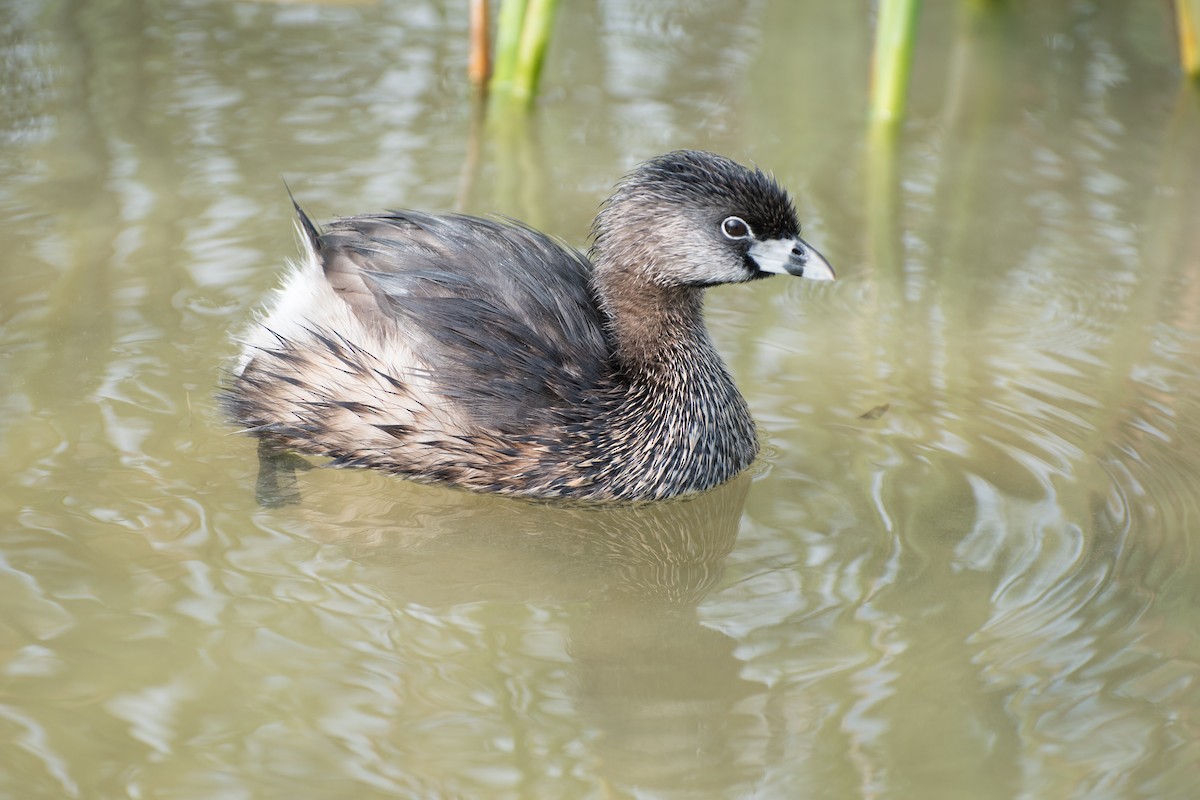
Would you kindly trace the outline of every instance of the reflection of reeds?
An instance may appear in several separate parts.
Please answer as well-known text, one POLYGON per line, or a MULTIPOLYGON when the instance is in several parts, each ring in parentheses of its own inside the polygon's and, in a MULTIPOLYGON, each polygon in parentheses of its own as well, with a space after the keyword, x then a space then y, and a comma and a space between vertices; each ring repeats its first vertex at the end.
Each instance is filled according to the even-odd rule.
POLYGON ((907 90, 921 0, 879 0, 871 76, 870 111, 870 129, 868 139, 868 211, 871 224, 873 253, 880 269, 894 276, 900 273, 904 262, 899 225, 899 197, 896 164, 900 123, 905 113, 907 90))

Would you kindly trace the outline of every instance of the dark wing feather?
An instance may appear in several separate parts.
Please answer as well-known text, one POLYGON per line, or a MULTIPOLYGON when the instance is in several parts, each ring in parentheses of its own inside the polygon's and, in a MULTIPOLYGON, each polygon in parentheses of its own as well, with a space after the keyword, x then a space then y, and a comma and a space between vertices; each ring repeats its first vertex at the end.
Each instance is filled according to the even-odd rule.
POLYGON ((610 348, 590 285, 591 265, 583 255, 550 237, 514 222, 457 215, 433 215, 404 211, 339 220, 318 237, 318 253, 330 283, 363 321, 386 328, 392 325, 426 363, 436 388, 484 427, 518 431, 553 410, 582 403, 603 384, 610 368, 610 348))

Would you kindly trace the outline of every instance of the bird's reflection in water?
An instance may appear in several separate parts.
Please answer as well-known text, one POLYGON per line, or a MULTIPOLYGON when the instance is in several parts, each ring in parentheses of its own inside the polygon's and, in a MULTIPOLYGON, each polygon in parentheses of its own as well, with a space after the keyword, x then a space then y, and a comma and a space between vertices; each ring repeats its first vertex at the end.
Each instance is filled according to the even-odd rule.
MULTIPOLYGON (((302 504, 302 514, 339 542, 398 607, 414 604, 425 609, 489 605, 549 608, 564 623, 572 708, 595 733, 587 740, 594 765, 613 785, 644 789, 744 785, 755 780, 753 762, 741 752, 755 717, 738 713, 738 702, 766 688, 742 677, 734 639, 701 623, 696 608, 721 578, 724 560, 734 546, 750 481, 747 475, 690 500, 620 506, 548 505, 464 493, 364 475, 363 481, 388 485, 387 497, 347 502, 345 492, 310 490, 302 504)), ((498 657, 517 661, 528 656, 515 643, 498 657)))

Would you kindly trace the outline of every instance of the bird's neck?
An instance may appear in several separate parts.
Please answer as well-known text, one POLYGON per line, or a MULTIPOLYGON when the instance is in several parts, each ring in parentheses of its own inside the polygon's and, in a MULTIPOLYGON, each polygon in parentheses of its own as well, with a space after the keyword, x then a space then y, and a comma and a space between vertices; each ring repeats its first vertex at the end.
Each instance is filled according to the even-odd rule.
POLYGON ((606 315, 617 368, 630 391, 631 403, 640 404, 642 396, 652 400, 650 406, 633 409, 634 414, 661 414, 707 426, 714 407, 744 403, 707 331, 703 316, 703 289, 697 287, 661 286, 643 281, 635 285, 617 281, 607 284, 601 279, 597 286, 601 306, 606 315))
POLYGON ((638 286, 635 292, 616 291, 602 297, 620 375, 628 390, 610 421, 614 430, 635 431, 635 435, 604 443, 605 458, 621 465, 621 474, 662 496, 705 489, 730 478, 752 461, 758 449, 754 426, 747 407, 710 338, 703 322, 702 289, 638 286), (630 468, 640 464, 642 475, 630 468))
POLYGON ((633 377, 643 373, 685 368, 697 359, 717 358, 709 337, 703 321, 703 290, 695 287, 660 286, 649 282, 628 280, 628 276, 617 274, 616 279, 600 271, 595 285, 601 306, 605 314, 616 357, 621 369, 633 377))

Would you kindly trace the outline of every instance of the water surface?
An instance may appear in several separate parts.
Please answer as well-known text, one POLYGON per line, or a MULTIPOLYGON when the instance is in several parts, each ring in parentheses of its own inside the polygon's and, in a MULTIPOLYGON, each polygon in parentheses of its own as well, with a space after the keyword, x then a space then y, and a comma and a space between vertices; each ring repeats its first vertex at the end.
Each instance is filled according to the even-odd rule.
POLYGON ((1180 84, 1161 4, 1045 4, 987 13, 959 3, 926 3, 908 121, 891 152, 870 145, 863 113, 871 24, 859 3, 759 2, 745 8, 610 1, 562 5, 541 102, 525 130, 478 136, 465 83, 465 3, 263 4, 193 1, 175 4, 0 2, 0 795, 16 797, 827 798, 1191 797, 1200 775, 1200 562, 1193 542, 1200 506, 1200 100, 1180 84), (680 146, 710 148, 770 169, 794 192, 807 236, 840 270, 833 286, 777 279, 711 293, 709 325, 760 422, 766 455, 743 479, 692 501, 614 510, 543 506, 409 484, 373 473, 317 469, 298 476, 300 503, 270 510, 255 503, 255 445, 221 420, 214 393, 244 327, 296 249, 282 176, 317 219, 393 206, 511 214, 579 244, 612 182, 639 159, 680 146))

